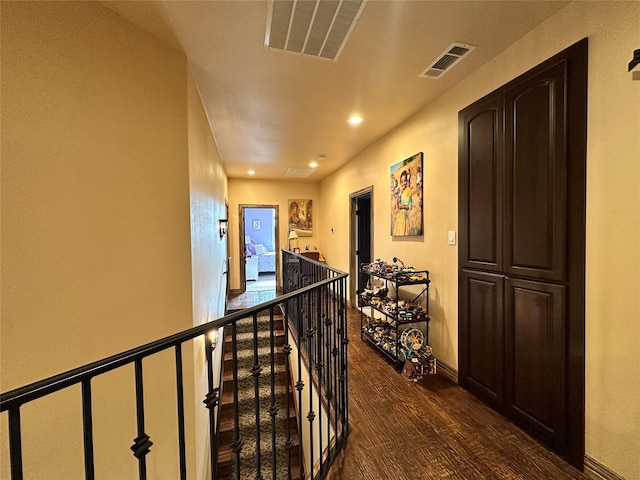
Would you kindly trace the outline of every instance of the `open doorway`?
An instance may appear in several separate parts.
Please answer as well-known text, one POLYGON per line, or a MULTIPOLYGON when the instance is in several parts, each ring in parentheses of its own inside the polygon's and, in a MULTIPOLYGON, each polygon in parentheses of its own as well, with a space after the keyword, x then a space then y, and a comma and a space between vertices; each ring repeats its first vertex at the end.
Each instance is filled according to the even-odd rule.
POLYGON ((355 280, 350 281, 350 299, 352 307, 358 307, 357 296, 358 292, 364 291, 368 279, 367 275, 360 274, 359 267, 362 263, 370 263, 372 252, 373 204, 372 205, 373 193, 373 187, 371 186, 350 195, 351 212, 350 219, 350 278, 355 280))
POLYGON ((241 233, 241 260, 243 257, 241 276, 245 292, 271 292, 275 294, 277 281, 278 259, 278 246, 277 241, 278 205, 240 205, 241 233))

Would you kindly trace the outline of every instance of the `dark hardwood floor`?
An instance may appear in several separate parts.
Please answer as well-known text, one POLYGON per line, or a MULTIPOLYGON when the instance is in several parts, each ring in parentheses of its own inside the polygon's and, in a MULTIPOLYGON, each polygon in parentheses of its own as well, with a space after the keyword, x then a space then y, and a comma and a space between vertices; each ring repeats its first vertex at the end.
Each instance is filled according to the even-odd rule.
POLYGON ((589 478, 540 444, 450 380, 440 375, 427 376, 417 383, 407 381, 359 338, 359 312, 350 309, 348 329, 350 341, 348 355, 349 417, 352 430, 345 449, 333 467, 328 478, 332 480, 353 479, 508 479, 539 480, 584 479, 589 478))
MULTIPOLYGON (((475 480, 496 479, 546 480, 585 479, 589 478, 496 413, 449 379, 440 375, 428 376, 416 383, 407 381, 359 338, 359 311, 350 308, 348 316, 348 334, 350 339, 348 357, 349 416, 351 429, 346 448, 339 455, 328 476, 328 480, 445 479, 475 480)), ((242 302, 244 307, 252 306, 249 299, 242 302)))

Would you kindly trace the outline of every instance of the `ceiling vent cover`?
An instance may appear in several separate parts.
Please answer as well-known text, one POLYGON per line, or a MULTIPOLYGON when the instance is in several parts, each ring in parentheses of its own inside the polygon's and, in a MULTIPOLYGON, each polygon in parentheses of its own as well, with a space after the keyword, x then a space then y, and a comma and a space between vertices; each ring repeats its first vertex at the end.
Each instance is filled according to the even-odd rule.
POLYGON ((476 48, 475 46, 459 43, 454 43, 450 46, 419 75, 421 77, 435 79, 439 78, 456 64, 464 57, 476 48))
POLYGON ((363 9, 367 0, 271 0, 269 4, 269 10, 265 43, 266 47, 332 60, 337 60, 363 9))
POLYGON ((304 178, 309 177, 313 172, 314 174, 315 169, 311 168, 300 168, 290 167, 285 174, 285 177, 298 178, 304 178))

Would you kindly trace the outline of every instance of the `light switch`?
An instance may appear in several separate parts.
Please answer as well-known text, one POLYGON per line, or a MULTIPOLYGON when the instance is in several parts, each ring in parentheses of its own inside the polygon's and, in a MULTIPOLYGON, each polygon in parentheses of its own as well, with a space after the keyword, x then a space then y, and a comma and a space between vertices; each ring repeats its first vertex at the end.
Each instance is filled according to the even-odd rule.
POLYGON ((451 245, 456 245, 456 231, 451 230, 453 231, 448 231, 448 244, 451 245))

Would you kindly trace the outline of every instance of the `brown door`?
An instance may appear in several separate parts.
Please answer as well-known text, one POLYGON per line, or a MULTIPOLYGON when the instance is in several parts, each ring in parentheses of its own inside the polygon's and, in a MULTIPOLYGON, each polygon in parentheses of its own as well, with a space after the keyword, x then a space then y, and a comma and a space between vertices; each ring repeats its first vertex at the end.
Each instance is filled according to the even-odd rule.
POLYGON ((459 156, 460 304, 460 383, 557 451, 576 466, 582 467, 584 452, 584 282, 586 103, 587 43, 585 39, 460 112, 459 156))

